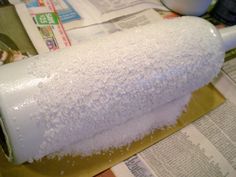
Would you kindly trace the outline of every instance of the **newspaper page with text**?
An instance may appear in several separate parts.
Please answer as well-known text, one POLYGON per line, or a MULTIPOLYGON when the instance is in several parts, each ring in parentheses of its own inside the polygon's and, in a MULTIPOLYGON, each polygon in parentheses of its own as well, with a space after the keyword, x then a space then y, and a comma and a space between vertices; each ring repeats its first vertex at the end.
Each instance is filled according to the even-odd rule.
POLYGON ((223 67, 223 72, 229 76, 232 81, 236 84, 236 59, 232 60, 230 60, 225 63, 223 67))
POLYGON ((152 9, 150 9, 141 12, 126 16, 115 19, 108 22, 103 23, 86 27, 69 30, 68 29, 67 34, 70 40, 72 45, 78 44, 84 41, 91 40, 98 37, 102 37, 109 34, 131 28, 148 24, 157 22, 161 20, 162 20, 162 18, 159 14, 159 13, 152 9))
POLYGON ((80 15, 81 19, 80 23, 78 27, 80 27, 92 25, 102 23, 119 17, 128 15, 142 11, 148 9, 155 9, 164 10, 168 11, 166 7, 159 1, 161 0, 121 0, 117 1, 109 0, 98 0, 100 1, 94 0, 68 0, 80 15))
POLYGON ((55 50, 79 43, 83 41, 92 39, 98 36, 103 36, 114 32, 133 27, 155 22, 161 19, 159 13, 151 8, 165 9, 159 0, 148 0, 144 1, 136 0, 131 0, 127 3, 122 1, 115 2, 110 0, 104 1, 107 6, 105 9, 109 6, 109 10, 103 11, 98 3, 94 1, 84 0, 76 1, 76 6, 73 2, 65 0, 44 0, 46 1, 34 0, 27 1, 19 0, 10 0, 15 6, 18 14, 38 53, 42 53, 55 50), (91 21, 91 23, 86 24, 90 26, 82 25, 80 24, 84 21, 91 21), (97 14, 102 12, 106 13, 106 19, 103 19, 103 16, 97 14), (96 18, 91 20, 89 16, 96 16, 96 18), (117 15, 112 15, 113 11, 117 15), (75 7, 80 6, 79 10, 75 7), (124 10, 129 13, 123 13, 124 10))
POLYGON ((218 77, 213 80, 212 82, 217 89, 225 96, 225 98, 229 99, 230 101, 236 105, 236 99, 235 95, 236 91, 236 79, 235 81, 236 75, 236 58, 234 59, 232 59, 224 63, 221 73, 219 73, 218 77))

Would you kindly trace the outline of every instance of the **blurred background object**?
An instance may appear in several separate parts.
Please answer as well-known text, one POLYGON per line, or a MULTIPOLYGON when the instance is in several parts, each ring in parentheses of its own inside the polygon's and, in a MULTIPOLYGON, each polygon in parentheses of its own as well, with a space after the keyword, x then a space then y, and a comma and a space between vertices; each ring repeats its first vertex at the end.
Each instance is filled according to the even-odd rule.
POLYGON ((216 4, 211 13, 212 16, 223 23, 227 25, 235 25, 236 23, 236 0, 218 0, 216 4))
POLYGON ((171 10, 178 13, 182 15, 187 15, 198 16, 202 15, 206 12, 208 8, 211 3, 212 0, 161 0, 164 5, 171 10))
POLYGON ((9 4, 8 0, 0 0, 0 6, 9 5, 9 4))
POLYGON ((22 53, 17 46, 13 40, 8 36, 2 33, 0 33, 0 65, 10 63, 16 61, 23 60, 21 59, 27 58, 27 53, 22 53))

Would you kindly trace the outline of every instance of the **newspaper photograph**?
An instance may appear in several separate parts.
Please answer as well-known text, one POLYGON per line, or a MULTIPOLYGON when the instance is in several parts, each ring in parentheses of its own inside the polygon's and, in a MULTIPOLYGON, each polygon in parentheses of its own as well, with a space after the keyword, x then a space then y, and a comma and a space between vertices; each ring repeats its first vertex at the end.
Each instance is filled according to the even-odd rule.
POLYGON ((21 2, 17 3, 15 3, 15 7, 18 14, 23 24, 33 43, 38 52, 38 53, 42 53, 50 51, 52 51, 70 46, 70 42, 65 31, 60 19, 57 13, 54 9, 55 9, 54 5, 48 1, 41 1, 43 2, 37 4, 38 6, 36 7, 31 4, 29 9, 26 4, 21 2), (47 3, 47 6, 44 4, 47 3))
POLYGON ((44 40, 50 51, 53 51, 62 48, 70 46, 70 43, 64 30, 55 12, 48 12, 44 13, 39 13, 41 14, 32 13, 31 15, 40 33, 44 40))

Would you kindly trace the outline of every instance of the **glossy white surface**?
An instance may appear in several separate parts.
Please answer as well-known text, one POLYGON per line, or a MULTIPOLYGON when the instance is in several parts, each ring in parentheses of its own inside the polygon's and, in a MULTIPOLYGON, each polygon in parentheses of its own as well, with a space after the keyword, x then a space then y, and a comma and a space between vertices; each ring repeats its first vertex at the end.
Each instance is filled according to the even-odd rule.
POLYGON ((211 0, 161 0, 164 5, 170 9, 180 14, 184 15, 188 15, 199 16, 203 14, 207 11, 209 4, 210 6, 211 0))
POLYGON ((219 30, 223 40, 225 51, 228 51, 236 47, 236 24, 235 26, 227 27, 219 30))

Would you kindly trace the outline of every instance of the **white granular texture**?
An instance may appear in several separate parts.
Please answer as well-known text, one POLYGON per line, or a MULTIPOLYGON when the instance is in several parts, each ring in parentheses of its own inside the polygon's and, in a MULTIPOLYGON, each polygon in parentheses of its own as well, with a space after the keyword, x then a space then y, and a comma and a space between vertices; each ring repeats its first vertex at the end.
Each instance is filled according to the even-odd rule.
MULTIPOLYGON (((124 32, 118 32, 102 39, 88 42, 66 49, 36 57, 34 62, 29 66, 28 73, 38 78, 45 78, 44 81, 38 84, 41 93, 34 95, 38 105, 39 111, 32 115, 31 117, 38 120, 39 126, 46 127, 44 135, 44 139, 37 154, 35 154, 35 159, 40 158, 50 153, 60 150, 69 144, 73 144, 91 139, 96 135, 126 123, 130 120, 134 121, 139 118, 151 112, 157 108, 171 101, 189 94, 193 91, 206 84, 218 73, 223 62, 224 54, 221 39, 213 35, 209 30, 209 25, 205 21, 194 18, 183 17, 178 19, 164 21, 153 25, 149 25, 128 30, 124 32)), ((85 148, 78 148, 78 153, 86 153, 107 148, 113 144, 104 142, 104 146, 95 141, 98 145, 89 146, 85 148)), ((125 143, 130 143, 138 137, 135 136, 126 137, 125 143)), ((142 132, 136 132, 141 137, 142 132)), ((151 127, 159 127, 158 124, 151 127)), ((134 127, 131 131, 136 131, 134 127)), ((120 142, 122 146, 124 143, 120 142)))
POLYGON ((112 147, 118 148, 126 145, 133 141, 139 140, 154 130, 158 128, 162 128, 165 126, 170 126, 175 124, 178 117, 185 108, 190 99, 191 95, 186 95, 184 97, 163 105, 159 107, 150 113, 146 114, 143 116, 137 118, 131 119, 124 123, 120 125, 112 127, 107 128, 107 130, 97 134, 90 138, 85 139, 76 143, 65 147, 58 152, 51 155, 54 156, 75 155, 79 153, 82 155, 89 155, 93 153, 98 153, 103 150, 108 150, 112 147))

